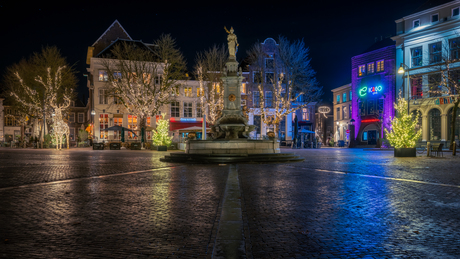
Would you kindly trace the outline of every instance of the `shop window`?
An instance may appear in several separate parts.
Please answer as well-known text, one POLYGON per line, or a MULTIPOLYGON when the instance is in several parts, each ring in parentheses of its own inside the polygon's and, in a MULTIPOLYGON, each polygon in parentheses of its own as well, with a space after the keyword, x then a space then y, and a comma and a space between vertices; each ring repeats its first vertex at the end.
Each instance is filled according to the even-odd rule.
POLYGON ((411 51, 411 61, 412 67, 415 67, 422 66, 423 57, 422 52, 422 47, 420 46, 421 47, 412 48, 411 51))
POLYGON ((429 140, 435 141, 440 140, 441 140, 441 115, 439 110, 435 108, 431 110, 428 115, 429 123, 429 140))
POLYGON ((175 101, 171 102, 171 117, 180 117, 179 102, 173 102, 175 101))
POLYGON ((108 135, 108 133, 107 131, 103 131, 103 129, 107 129, 108 127, 108 114, 100 114, 99 120, 100 128, 100 139, 107 139, 108 135))
MULTIPOLYGON (((122 115, 114 115, 113 122, 114 125, 112 126, 123 126, 123 120, 122 115), (120 117, 114 117, 116 116, 122 116, 120 117)), ((121 131, 113 131, 114 136, 114 140, 121 140, 121 131)))
POLYGON ((128 114, 128 129, 129 129, 135 132, 136 135, 135 136, 132 132, 128 131, 128 139, 133 140, 139 139, 138 138, 139 134, 138 129, 138 117, 130 114, 129 116, 128 114))
POLYGON ((429 44, 429 52, 430 64, 432 64, 437 63, 442 61, 441 57, 442 51, 442 43, 440 42, 435 43, 429 44))
POLYGON ((362 141, 368 141, 368 132, 366 131, 362 133, 362 141))

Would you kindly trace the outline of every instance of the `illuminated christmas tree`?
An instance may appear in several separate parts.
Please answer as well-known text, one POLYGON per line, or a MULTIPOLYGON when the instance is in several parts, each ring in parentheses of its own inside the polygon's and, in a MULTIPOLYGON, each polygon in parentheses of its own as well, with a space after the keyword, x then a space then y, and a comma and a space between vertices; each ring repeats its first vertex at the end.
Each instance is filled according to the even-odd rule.
POLYGON ((157 146, 168 146, 171 144, 173 136, 169 137, 169 120, 161 119, 160 118, 156 124, 157 125, 156 130, 153 131, 153 135, 152 137, 153 143, 157 146))
POLYGON ((415 148, 416 142, 420 137, 422 133, 420 129, 417 133, 416 128, 418 121, 419 113, 416 113, 415 117, 409 114, 408 113, 408 104, 406 100, 401 97, 401 93, 400 91, 398 101, 394 105, 397 114, 391 121, 391 130, 389 133, 387 129, 384 130, 387 134, 387 138, 392 146, 396 148, 415 148))

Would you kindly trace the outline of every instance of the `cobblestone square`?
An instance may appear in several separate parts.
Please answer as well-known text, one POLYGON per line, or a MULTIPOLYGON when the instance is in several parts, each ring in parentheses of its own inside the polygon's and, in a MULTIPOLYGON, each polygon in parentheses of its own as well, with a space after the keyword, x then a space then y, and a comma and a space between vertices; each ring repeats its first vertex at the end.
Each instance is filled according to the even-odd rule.
POLYGON ((460 258, 460 168, 460 158, 446 153, 443 159, 420 156, 416 158, 394 158, 392 152, 357 149, 333 149, 281 150, 285 152, 294 152, 306 158, 305 162, 288 164, 189 165, 165 163, 158 161, 166 152, 145 151, 72 149, 63 151, 0 148, 0 258, 230 258, 234 256, 238 258, 460 258), (242 231, 228 230, 226 226, 242 227, 242 231), (228 251, 229 247, 238 251, 228 251))

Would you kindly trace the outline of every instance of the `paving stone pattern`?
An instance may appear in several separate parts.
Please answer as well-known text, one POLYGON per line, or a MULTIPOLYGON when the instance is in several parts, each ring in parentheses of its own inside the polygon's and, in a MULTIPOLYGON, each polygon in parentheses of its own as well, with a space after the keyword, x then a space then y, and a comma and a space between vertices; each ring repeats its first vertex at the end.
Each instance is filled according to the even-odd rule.
MULTIPOLYGON (((0 258, 212 258, 229 170, 229 165, 184 165, 163 163, 158 160, 165 152, 143 151, 70 149, 62 151, 0 148, 0 258)), ((290 164, 237 164, 244 231, 245 258, 460 258, 460 157, 432 158, 394 158, 392 152, 355 149, 335 149, 299 150, 283 149, 282 152, 294 152, 306 158, 305 162, 290 164)))

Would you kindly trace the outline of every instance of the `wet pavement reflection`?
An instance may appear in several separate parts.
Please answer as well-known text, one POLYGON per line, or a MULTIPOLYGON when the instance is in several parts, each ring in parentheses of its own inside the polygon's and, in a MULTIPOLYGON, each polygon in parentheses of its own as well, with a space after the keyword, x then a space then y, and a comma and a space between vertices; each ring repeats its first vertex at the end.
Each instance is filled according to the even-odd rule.
MULTIPOLYGON (((146 151, 62 151, 12 150, 0 149, 0 258, 136 258, 140 257, 163 258, 211 258, 215 243, 230 165, 186 165, 163 163, 158 160, 165 153, 146 151)), ((365 151, 357 149, 321 149, 317 150, 282 150, 296 153, 306 158, 305 162, 290 164, 241 164, 237 165, 243 221, 245 249, 244 258, 460 258, 460 158, 428 158, 424 157, 397 159, 389 151, 365 151)))

